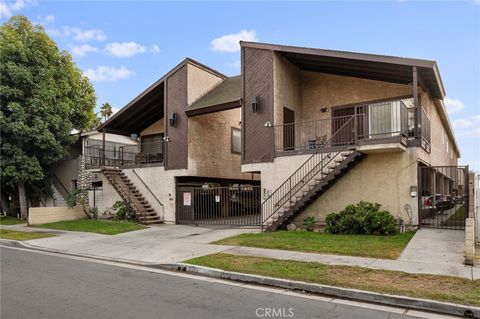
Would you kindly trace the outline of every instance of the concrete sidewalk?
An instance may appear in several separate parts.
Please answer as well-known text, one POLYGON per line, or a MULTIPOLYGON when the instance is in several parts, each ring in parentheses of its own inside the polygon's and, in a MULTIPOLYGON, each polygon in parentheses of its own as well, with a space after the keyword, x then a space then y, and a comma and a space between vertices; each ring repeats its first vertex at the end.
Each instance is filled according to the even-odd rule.
POLYGON ((224 238, 248 232, 258 232, 258 229, 240 229, 212 228, 177 225, 160 224, 141 230, 114 235, 106 235, 84 232, 62 231, 28 227, 24 225, 1 226, 2 228, 23 231, 47 232, 56 234, 60 236, 25 241, 25 244, 34 248, 45 249, 54 251, 93 257, 106 258, 136 263, 158 264, 163 263, 180 262, 192 258, 228 250, 230 246, 211 245, 210 242, 224 238))
POLYGON ((480 267, 463 266, 463 231, 425 229, 418 230, 398 260, 394 260, 299 252, 283 250, 217 245, 209 244, 213 241, 247 232, 260 232, 255 229, 228 229, 197 227, 181 225, 160 225, 137 231, 129 232, 112 236, 92 233, 60 231, 17 226, 2 226, 2 228, 26 231, 46 231, 58 234, 61 236, 26 241, 25 243, 33 248, 37 248, 66 253, 93 257, 113 259, 135 263, 156 264, 181 262, 191 258, 220 252, 248 256, 254 256, 288 260, 316 262, 332 265, 344 265, 365 267, 369 268, 402 271, 409 273, 418 273, 455 276, 471 279, 480 279, 480 267))

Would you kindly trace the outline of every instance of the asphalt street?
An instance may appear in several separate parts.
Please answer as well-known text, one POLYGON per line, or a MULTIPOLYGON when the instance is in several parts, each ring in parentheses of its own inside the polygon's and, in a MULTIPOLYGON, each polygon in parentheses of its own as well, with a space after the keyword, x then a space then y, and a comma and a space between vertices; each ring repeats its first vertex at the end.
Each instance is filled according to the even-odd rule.
POLYGON ((330 301, 326 298, 306 296, 296 293, 273 289, 220 281, 174 273, 145 271, 127 265, 123 266, 112 265, 89 260, 81 260, 24 250, 2 247, 0 251, 1 265, 1 303, 0 314, 2 319, 81 318, 176 318, 180 319, 249 318, 343 318, 347 319, 404 318, 417 318, 402 309, 346 302, 330 301))

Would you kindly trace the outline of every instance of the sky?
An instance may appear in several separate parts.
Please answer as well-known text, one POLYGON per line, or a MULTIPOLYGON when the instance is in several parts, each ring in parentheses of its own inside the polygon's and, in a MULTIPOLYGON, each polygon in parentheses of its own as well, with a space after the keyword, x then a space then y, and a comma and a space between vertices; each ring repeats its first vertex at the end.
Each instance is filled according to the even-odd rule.
POLYGON ((117 111, 186 57, 190 57, 227 75, 239 75, 240 69, 239 40, 257 41, 262 42, 435 60, 438 64, 447 95, 445 102, 461 153, 460 164, 469 164, 475 171, 480 171, 480 0, 446 2, 387 1, 291 2, 219 2, 105 1, 64 1, 0 0, 0 18, 2 23, 12 15, 25 14, 32 22, 42 24, 61 49, 70 51, 77 65, 91 80, 95 88, 99 106, 106 101, 117 111))

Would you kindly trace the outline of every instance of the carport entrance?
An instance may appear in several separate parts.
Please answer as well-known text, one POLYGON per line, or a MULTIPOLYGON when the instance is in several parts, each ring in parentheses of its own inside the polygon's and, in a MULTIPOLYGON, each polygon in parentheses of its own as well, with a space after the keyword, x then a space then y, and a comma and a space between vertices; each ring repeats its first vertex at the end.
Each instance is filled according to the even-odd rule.
POLYGON ((419 217, 420 227, 426 228, 449 229, 464 230, 468 209, 468 166, 419 166, 418 178, 419 192, 419 217))
POLYGON ((236 184, 229 186, 212 186, 205 184, 202 186, 178 186, 176 197, 176 222, 180 224, 216 225, 237 226, 261 226, 262 221, 261 214, 261 189, 259 185, 236 184))

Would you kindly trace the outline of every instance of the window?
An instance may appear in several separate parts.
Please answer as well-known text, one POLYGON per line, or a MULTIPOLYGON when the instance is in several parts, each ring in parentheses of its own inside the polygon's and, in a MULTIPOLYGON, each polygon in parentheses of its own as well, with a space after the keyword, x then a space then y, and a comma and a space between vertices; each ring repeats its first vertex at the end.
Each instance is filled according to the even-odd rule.
POLYGON ((231 152, 236 154, 240 154, 241 152, 241 130, 238 128, 236 128, 232 127, 231 136, 231 152))

